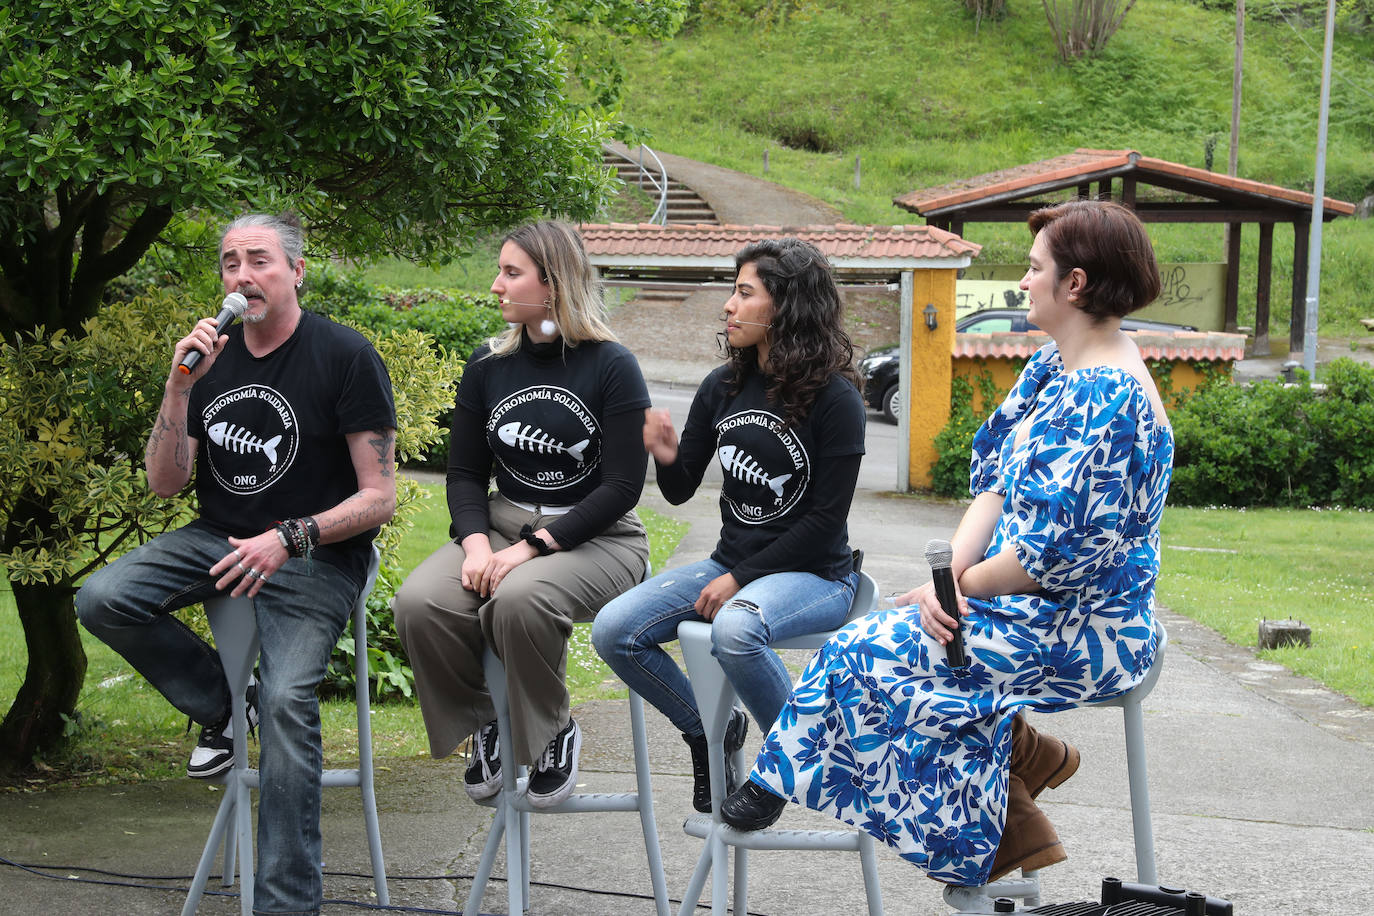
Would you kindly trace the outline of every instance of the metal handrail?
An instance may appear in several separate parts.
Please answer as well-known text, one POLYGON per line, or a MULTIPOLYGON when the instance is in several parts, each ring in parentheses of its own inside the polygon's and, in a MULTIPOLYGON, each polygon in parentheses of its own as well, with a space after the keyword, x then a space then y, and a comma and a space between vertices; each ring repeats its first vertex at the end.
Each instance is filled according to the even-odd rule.
POLYGON ((637 166, 640 174, 638 183, 643 190, 646 183, 659 191, 658 203, 650 220, 652 224, 665 225, 667 220, 668 177, 665 168, 654 151, 641 143, 637 159, 614 149, 609 150, 619 157, 637 166), (660 177, 657 177, 645 168, 643 159, 646 151, 656 165, 660 177))

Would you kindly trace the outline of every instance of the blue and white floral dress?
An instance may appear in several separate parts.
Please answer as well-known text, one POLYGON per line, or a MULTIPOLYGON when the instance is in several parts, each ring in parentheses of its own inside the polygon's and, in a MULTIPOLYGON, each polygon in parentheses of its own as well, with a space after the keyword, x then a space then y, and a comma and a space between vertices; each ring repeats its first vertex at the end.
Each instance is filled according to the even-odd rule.
POLYGON ((962 624, 971 665, 963 671, 947 667, 944 649, 923 631, 917 607, 883 610, 845 627, 818 652, 807 667, 765 743, 750 777, 785 797, 865 830, 941 882, 963 885, 986 884, 1004 824, 1012 716, 1024 708, 1050 712, 1120 695, 1144 678, 1154 655, 1153 592, 1159 566, 1159 523, 1172 470, 1173 442, 1171 428, 1132 375, 1110 367, 1065 372, 1057 347, 1050 343, 1032 356, 1008 398, 979 431, 972 446, 971 491, 1003 494, 1003 511, 986 556, 1011 548, 1042 592, 968 600, 972 613, 962 624))

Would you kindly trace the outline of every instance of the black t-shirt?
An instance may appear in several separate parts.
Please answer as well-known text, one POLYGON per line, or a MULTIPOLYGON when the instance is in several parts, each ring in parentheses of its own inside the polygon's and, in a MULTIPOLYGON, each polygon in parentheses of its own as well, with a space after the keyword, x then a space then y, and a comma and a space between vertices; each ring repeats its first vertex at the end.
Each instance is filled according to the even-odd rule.
POLYGON ((640 497, 647 463, 642 446, 643 411, 651 402, 635 357, 619 343, 587 341, 570 348, 560 340, 535 345, 526 336, 517 352, 493 357, 485 343, 472 354, 459 385, 450 447, 449 496, 455 538, 489 530, 485 495, 493 473, 498 491, 509 499, 528 504, 578 507, 546 527, 565 550, 594 537, 631 509, 640 497))
POLYGON ((720 539, 711 557, 730 569, 741 585, 767 574, 803 570, 834 581, 853 569, 847 534, 847 518, 864 444, 865 413, 859 391, 843 377, 834 375, 818 396, 804 423, 785 429, 782 408, 766 397, 767 378, 757 372, 748 373, 737 395, 730 396, 730 366, 722 366, 708 375, 697 392, 680 440, 678 460, 671 466, 659 466, 658 481, 668 500, 679 504, 695 492, 710 461, 719 460, 724 475, 720 501, 722 524, 720 539))
MULTIPOLYGON (((282 345, 259 359, 246 349, 241 325, 228 329, 229 340, 208 373, 194 384, 189 402, 188 434, 198 441, 196 483, 202 523, 225 536, 251 537, 270 529, 277 521, 324 512, 358 491, 358 482, 345 436, 355 432, 396 428, 391 381, 379 354, 361 334, 305 310, 296 329, 282 345)), ((351 572, 360 582, 364 574, 367 548, 378 529, 374 528, 337 544, 321 545, 313 556, 351 572)))

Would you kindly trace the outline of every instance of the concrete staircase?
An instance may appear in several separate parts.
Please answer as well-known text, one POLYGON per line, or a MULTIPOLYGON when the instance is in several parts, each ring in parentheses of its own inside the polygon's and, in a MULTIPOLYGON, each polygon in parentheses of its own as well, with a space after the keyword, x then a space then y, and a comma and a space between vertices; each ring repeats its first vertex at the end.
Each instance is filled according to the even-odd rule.
MULTIPOLYGON (((719 224, 718 219, 709 204, 692 189, 674 180, 669 176, 667 192, 667 223, 694 224, 698 223, 719 224)), ((610 150, 604 150, 603 162, 623 181, 638 188, 657 202, 659 191, 657 182, 661 176, 655 171, 641 172, 637 161, 631 161, 610 150)), ((645 157, 645 167, 651 171, 654 167, 649 157, 645 157)))

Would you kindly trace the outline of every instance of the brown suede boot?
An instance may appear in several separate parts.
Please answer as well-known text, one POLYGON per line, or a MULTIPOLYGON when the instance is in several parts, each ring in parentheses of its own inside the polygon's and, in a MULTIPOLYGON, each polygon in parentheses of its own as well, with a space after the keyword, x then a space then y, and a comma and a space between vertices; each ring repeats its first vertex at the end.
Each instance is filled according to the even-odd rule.
POLYGON ((1016 774, 1010 774, 1005 825, 1000 844, 995 855, 989 881, 994 881, 1018 868, 1027 871, 1037 870, 1066 860, 1067 855, 1052 824, 1032 799, 1024 782, 1016 774))
POLYGON ((1046 788, 1057 788, 1077 771, 1081 760, 1078 750, 1068 743, 1049 735, 1039 733, 1026 720, 1027 715, 1024 711, 1013 718, 1010 772, 1020 777, 1032 800, 1046 788))

